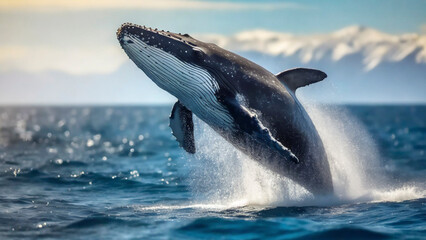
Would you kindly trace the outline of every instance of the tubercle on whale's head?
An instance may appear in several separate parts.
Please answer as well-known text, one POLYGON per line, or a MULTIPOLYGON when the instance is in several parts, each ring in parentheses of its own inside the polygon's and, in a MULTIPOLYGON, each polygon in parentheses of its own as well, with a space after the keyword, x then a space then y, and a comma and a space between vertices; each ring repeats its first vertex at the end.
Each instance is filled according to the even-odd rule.
POLYGON ((131 23, 124 23, 117 29, 116 36, 117 34, 117 38, 120 42, 122 40, 125 35, 132 34, 136 35, 141 34, 142 36, 145 32, 147 38, 150 33, 152 34, 171 35, 172 33, 164 31, 165 30, 158 30, 157 28, 153 29, 153 28, 135 24, 131 23))
POLYGON ((184 41, 185 39, 182 38, 193 38, 187 34, 175 33, 170 32, 168 31, 160 30, 156 28, 153 28, 131 23, 123 23, 117 30, 116 34, 118 39, 120 39, 126 32, 138 34, 139 33, 148 32, 155 33, 163 35, 174 38, 178 40, 180 40, 184 41))

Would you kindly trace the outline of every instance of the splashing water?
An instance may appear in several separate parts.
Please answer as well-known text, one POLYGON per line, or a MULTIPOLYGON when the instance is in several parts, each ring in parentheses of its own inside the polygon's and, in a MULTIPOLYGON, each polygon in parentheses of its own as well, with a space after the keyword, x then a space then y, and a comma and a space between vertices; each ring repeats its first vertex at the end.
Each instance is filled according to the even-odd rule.
POLYGON ((335 195, 317 198, 296 183, 263 167, 236 149, 211 129, 208 125, 197 119, 195 121, 195 133, 197 152, 194 156, 188 156, 192 168, 190 185, 198 201, 233 207, 252 205, 281 206, 320 205, 332 205, 357 202, 386 201, 401 201, 420 198, 426 195, 425 191, 413 184, 400 186, 387 178, 383 170, 382 163, 374 142, 361 124, 347 112, 343 108, 308 104, 306 108, 323 141, 329 161, 335 191, 335 195))
POLYGON ((329 161, 332 174, 336 198, 340 201, 358 202, 359 201, 400 201, 419 198, 424 196, 425 192, 421 190, 415 185, 409 186, 398 183, 387 177, 384 171, 384 164, 378 151, 375 143, 361 123, 353 116, 343 108, 335 106, 321 106, 310 104, 306 108, 314 123, 321 137, 325 147, 329 161))
POLYGON ((193 158, 191 163, 193 167, 190 187, 191 185, 196 196, 203 196, 202 201, 214 202, 218 204, 225 204, 234 207, 248 205, 264 205, 277 204, 283 199, 297 199, 309 196, 311 194, 290 180, 276 174, 269 170, 264 168, 236 149, 213 130, 205 123, 197 119, 196 122, 195 133, 197 148, 197 153, 193 158))

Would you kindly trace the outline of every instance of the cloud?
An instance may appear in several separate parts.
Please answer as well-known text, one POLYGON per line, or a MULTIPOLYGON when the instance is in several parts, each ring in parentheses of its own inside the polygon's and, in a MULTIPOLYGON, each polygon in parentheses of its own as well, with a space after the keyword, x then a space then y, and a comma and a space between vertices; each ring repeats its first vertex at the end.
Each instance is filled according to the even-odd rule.
POLYGON ((279 9, 292 8, 302 8, 302 5, 294 3, 274 3, 270 2, 262 3, 246 3, 236 2, 214 1, 179 0, 126 0, 124 1, 112 0, 32 0, 4 0, 0 2, 0 10, 41 10, 46 11, 69 10, 67 11, 82 10, 111 9, 135 9, 158 10, 183 10, 187 9, 194 10, 262 10, 266 11, 279 9))
POLYGON ((19 71, 34 73, 48 71, 59 71, 75 75, 94 74, 107 74, 115 71, 128 59, 123 53, 119 46, 112 46, 108 45, 102 46, 80 47, 69 47, 65 48, 57 47, 35 46, 34 47, 24 46, 9 46, 0 46, 0 72, 19 71))

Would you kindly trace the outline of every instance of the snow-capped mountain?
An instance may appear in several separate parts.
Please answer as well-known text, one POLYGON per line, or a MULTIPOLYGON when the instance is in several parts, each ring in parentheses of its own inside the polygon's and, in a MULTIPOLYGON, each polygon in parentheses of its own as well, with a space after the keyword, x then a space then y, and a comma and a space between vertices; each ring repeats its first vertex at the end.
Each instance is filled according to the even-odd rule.
POLYGON ((206 41, 213 42, 224 48, 242 52, 259 52, 273 56, 280 56, 285 57, 296 56, 301 62, 306 64, 315 61, 320 61, 328 58, 333 61, 336 62, 348 56, 359 54, 362 56, 362 62, 365 71, 371 70, 384 62, 398 62, 403 60, 412 55, 416 63, 426 65, 426 35, 412 34, 392 35, 381 32, 371 28, 356 26, 350 26, 329 34, 305 35, 295 35, 264 30, 256 30, 241 32, 232 36, 214 35, 201 35, 200 38, 206 41))

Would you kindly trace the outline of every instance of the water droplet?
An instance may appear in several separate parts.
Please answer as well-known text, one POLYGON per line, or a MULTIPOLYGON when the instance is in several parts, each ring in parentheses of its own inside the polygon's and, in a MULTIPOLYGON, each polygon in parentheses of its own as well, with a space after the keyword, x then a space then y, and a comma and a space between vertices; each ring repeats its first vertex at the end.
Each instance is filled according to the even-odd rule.
POLYGON ((130 170, 130 175, 134 178, 139 177, 139 174, 137 170, 132 170, 131 172, 130 170))
POLYGON ((92 147, 94 145, 94 141, 92 139, 88 139, 90 140, 87 140, 86 146, 88 147, 92 147))

